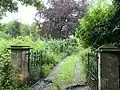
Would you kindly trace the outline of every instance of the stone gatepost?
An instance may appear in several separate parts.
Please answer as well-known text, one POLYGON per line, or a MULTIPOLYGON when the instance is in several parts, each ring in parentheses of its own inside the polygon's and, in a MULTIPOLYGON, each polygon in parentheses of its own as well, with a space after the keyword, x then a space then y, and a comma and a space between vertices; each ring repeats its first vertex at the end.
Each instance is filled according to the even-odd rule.
POLYGON ((11 62, 14 72, 15 77, 17 75, 18 76, 17 79, 21 82, 27 84, 28 84, 27 81, 28 81, 29 71, 29 57, 30 49, 32 49, 28 46, 10 46, 12 47, 8 49, 11 49, 11 62))
POLYGON ((99 60, 98 61, 98 90, 120 90, 119 85, 120 85, 119 80, 119 64, 120 60, 119 62, 120 58, 120 48, 114 47, 116 46, 109 45, 105 45, 101 47, 98 49, 99 60))

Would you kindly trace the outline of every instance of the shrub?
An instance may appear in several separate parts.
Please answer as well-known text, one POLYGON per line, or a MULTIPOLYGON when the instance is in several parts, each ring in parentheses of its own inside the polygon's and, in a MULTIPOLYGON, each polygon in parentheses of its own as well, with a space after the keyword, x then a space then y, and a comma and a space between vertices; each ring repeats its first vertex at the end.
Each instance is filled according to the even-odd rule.
POLYGON ((114 31, 115 25, 114 19, 112 19, 114 15, 114 6, 112 5, 107 4, 109 3, 105 3, 101 5, 93 8, 87 12, 85 16, 80 21, 80 23, 78 27, 76 32, 76 36, 80 39, 80 43, 85 47, 92 47, 97 48, 104 44, 108 43, 112 43, 117 41, 118 39, 119 41, 119 35, 118 30, 114 31))
POLYGON ((26 90, 27 87, 26 86, 19 83, 17 78, 14 77, 18 77, 17 76, 13 74, 13 69, 10 62, 11 62, 10 53, 5 47, 4 51, 0 52, 0 90, 14 90, 18 89, 16 90, 23 88, 25 88, 22 90, 26 90))
POLYGON ((88 73, 88 54, 91 49, 90 48, 86 48, 88 49, 85 49, 80 52, 80 56, 83 64, 84 64, 84 69, 85 73, 88 73))
POLYGON ((27 36, 24 37, 20 36, 19 37, 10 39, 10 40, 4 38, 0 38, 0 89, 10 90, 10 87, 13 90, 15 90, 17 87, 17 90, 20 88, 26 88, 26 86, 22 85, 18 82, 15 81, 17 81, 15 77, 17 76, 13 76, 12 68, 10 63, 11 61, 10 56, 10 52, 7 48, 11 46, 11 45, 28 46, 32 47, 33 48, 33 52, 38 51, 42 53, 42 59, 39 61, 38 59, 37 61, 31 60, 31 72, 32 80, 35 81, 39 79, 40 78, 45 77, 47 76, 57 63, 68 55, 72 54, 76 50, 78 46, 78 42, 75 40, 70 39, 70 40, 63 41, 59 40, 59 41, 57 40, 45 42, 40 40, 34 41, 33 41, 31 37, 27 36), (35 64, 36 63, 39 67, 32 65, 33 64, 35 64), (37 78, 38 76, 39 78, 37 78))

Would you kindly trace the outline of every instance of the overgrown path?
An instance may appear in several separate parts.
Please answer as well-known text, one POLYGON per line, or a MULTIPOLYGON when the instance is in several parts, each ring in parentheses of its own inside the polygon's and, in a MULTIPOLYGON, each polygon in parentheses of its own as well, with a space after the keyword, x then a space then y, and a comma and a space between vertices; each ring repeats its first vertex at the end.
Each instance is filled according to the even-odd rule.
POLYGON ((48 76, 48 77, 41 81, 42 80, 39 81, 34 85, 31 87, 35 90, 45 90, 46 87, 47 89, 48 90, 49 90, 50 86, 51 88, 51 83, 53 83, 53 79, 55 78, 56 74, 64 63, 68 60, 69 56, 68 57, 63 60, 63 61, 58 64, 57 65, 53 70, 48 76))
POLYGON ((84 69, 82 65, 83 65, 81 62, 81 60, 78 54, 78 60, 76 62, 75 67, 74 78, 74 82, 69 85, 66 89, 67 90, 89 90, 89 87, 87 85, 86 74, 82 71, 85 71, 82 69, 84 69))
POLYGON ((56 74, 64 63, 67 62, 67 61, 69 57, 68 55, 68 57, 63 60, 65 61, 60 62, 53 70, 48 76, 46 79, 51 80, 53 80, 54 79, 56 74))
POLYGON ((72 55, 68 57, 58 64, 48 76, 47 78, 41 81, 36 83, 33 88, 35 89, 33 90, 89 90, 86 84, 86 75, 84 71, 84 65, 83 65, 79 55, 72 55))

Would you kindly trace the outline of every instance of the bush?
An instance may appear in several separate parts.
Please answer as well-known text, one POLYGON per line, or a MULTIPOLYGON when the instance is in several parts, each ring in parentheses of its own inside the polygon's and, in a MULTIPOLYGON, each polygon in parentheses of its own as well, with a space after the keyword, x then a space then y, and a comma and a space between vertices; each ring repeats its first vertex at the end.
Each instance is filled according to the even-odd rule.
POLYGON ((23 88, 25 88, 22 90, 26 90, 27 87, 24 85, 19 83, 17 78, 14 77, 18 77, 17 76, 13 74, 13 69, 11 65, 11 62, 10 53, 7 49, 6 47, 4 50, 5 51, 0 52, 0 90, 13 90, 18 89, 16 90, 23 88))
POLYGON ((20 36, 19 37, 10 39, 10 40, 4 38, 0 38, 0 70, 0 84, 1 90, 4 89, 6 90, 12 88, 14 90, 17 88, 17 89, 18 90, 18 88, 26 88, 23 84, 22 86, 19 82, 15 82, 17 81, 12 74, 12 68, 10 64, 11 61, 10 56, 10 52, 6 49, 12 45, 25 46, 29 46, 33 48, 33 52, 34 52, 38 51, 42 53, 42 59, 39 61, 38 59, 37 61, 31 60, 31 76, 33 81, 35 81, 43 77, 43 78, 47 76, 57 63, 68 55, 72 54, 76 50, 78 46, 78 41, 77 43, 76 39, 72 39, 65 41, 57 41, 57 40, 45 42, 40 40, 34 41, 33 41, 31 37, 27 36, 24 37, 20 36), (32 65, 33 64, 35 64, 35 62, 39 67, 32 65))
POLYGON ((88 49, 85 49, 80 52, 80 56, 83 64, 84 64, 84 69, 85 73, 89 74, 88 73, 88 54, 91 49, 90 48, 86 48, 88 49))
POLYGON ((80 43, 86 48, 87 47, 92 47, 97 48, 104 44, 108 43, 112 43, 117 41, 118 39, 119 41, 119 35, 118 31, 119 32, 117 29, 114 33, 114 28, 116 27, 115 24, 114 19, 112 19, 114 15, 114 6, 112 5, 110 5, 106 3, 105 3, 100 6, 95 7, 88 11, 84 17, 80 20, 80 24, 77 29, 76 34, 76 36, 80 39, 80 43))

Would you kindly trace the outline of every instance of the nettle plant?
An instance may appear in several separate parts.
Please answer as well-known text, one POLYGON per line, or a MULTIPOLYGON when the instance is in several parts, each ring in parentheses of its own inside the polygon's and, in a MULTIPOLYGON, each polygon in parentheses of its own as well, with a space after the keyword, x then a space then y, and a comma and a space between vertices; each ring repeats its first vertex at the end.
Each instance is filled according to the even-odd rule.
MULTIPOLYGON (((13 69, 14 70, 11 64, 11 57, 10 52, 6 47, 1 51, 0 52, 0 90, 18 90, 20 87, 20 90, 22 88, 28 88, 24 85, 26 84, 21 83, 18 79, 18 74, 16 73, 14 73, 13 69)), ((22 89, 23 90, 25 89, 22 89)))

